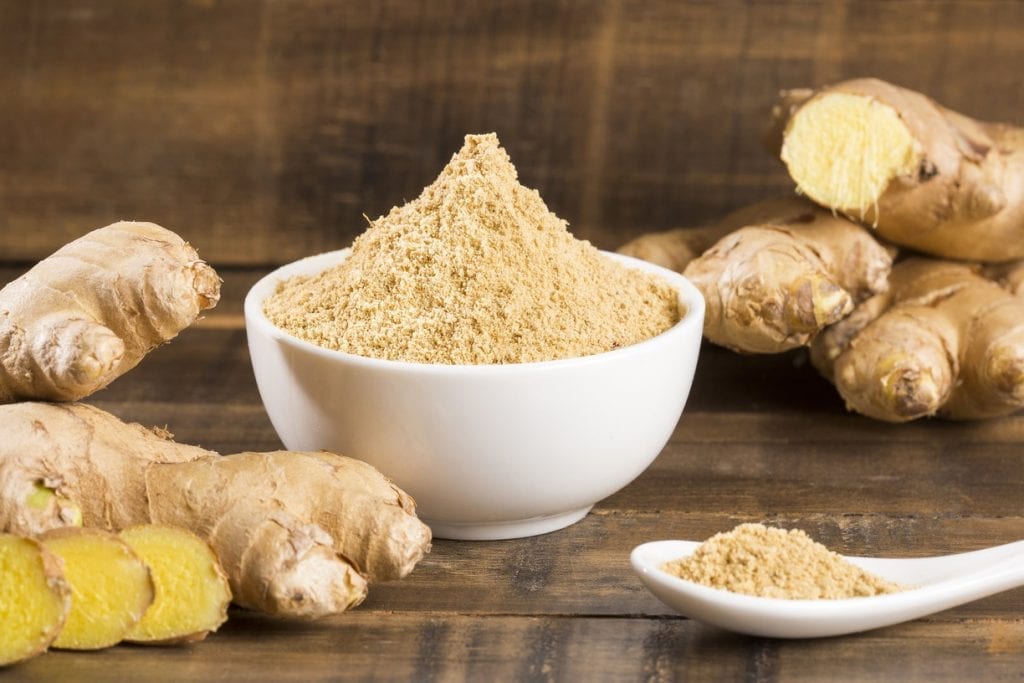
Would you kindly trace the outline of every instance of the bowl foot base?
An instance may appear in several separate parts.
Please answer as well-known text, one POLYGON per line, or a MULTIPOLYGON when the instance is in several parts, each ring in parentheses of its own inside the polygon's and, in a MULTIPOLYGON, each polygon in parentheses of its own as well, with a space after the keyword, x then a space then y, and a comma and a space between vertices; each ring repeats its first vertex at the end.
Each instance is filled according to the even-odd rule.
POLYGON ((573 511, 505 522, 467 523, 435 521, 425 517, 420 519, 432 529, 433 538, 455 540, 502 540, 529 537, 551 532, 570 526, 585 517, 593 506, 588 506, 573 511))

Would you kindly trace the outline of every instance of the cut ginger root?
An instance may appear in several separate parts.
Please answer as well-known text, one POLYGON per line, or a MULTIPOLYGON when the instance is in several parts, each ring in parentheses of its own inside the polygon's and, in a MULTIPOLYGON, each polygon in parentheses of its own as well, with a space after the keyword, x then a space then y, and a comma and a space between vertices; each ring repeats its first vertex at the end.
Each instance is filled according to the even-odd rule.
POLYGON ((894 243, 938 257, 995 262, 1024 258, 1024 128, 981 122, 944 108, 922 94, 875 79, 855 79, 815 91, 804 89, 783 91, 774 110, 773 143, 801 193, 820 204, 875 226, 880 236, 894 243))
POLYGON ((63 627, 52 645, 58 649, 91 650, 112 646, 123 640, 154 601, 154 589, 149 570, 136 554, 117 536, 103 529, 70 528, 50 530, 41 536, 44 547, 62 560, 65 577, 71 588, 71 609, 63 627))
POLYGON ((71 607, 71 591, 64 577, 60 560, 35 540, 7 534, 0 534, 0 666, 12 664, 44 652, 60 632, 71 607))
POLYGON ((822 333, 811 346, 811 360, 821 373, 832 380, 850 408, 862 414, 889 422, 902 422, 929 415, 962 420, 1006 415, 1024 407, 1024 298, 1016 296, 985 276, 981 266, 917 257, 900 262, 892 269, 890 291, 865 301, 850 316, 822 333))
POLYGON ((125 639, 136 643, 157 644, 173 644, 200 641, 226 621, 231 594, 227 578, 210 546, 194 534, 184 529, 162 525, 136 525, 120 532, 119 536, 148 567, 154 584, 154 600, 142 617, 127 633, 125 639))
POLYGON ((646 234, 623 246, 619 252, 653 260, 683 272, 701 291, 706 301, 704 334, 711 342, 745 353, 775 353, 806 345, 825 327, 843 318, 861 301, 885 290, 893 255, 861 226, 798 198, 785 198, 765 201, 733 212, 712 226, 646 234))
POLYGON ((170 340, 219 300, 220 281, 214 270, 200 259, 194 249, 174 233, 152 223, 120 222, 93 231, 59 249, 0 290, 0 403, 24 400, 76 401, 98 390, 138 364, 144 355, 158 345, 170 340))
POLYGON ((0 529, 28 535, 77 523, 119 530, 138 524, 155 523, 187 528, 210 544, 227 573, 235 604, 276 615, 309 619, 339 613, 364 600, 368 581, 392 580, 407 575, 430 548, 431 531, 415 516, 415 501, 368 464, 335 454, 294 452, 247 453, 225 456, 170 440, 168 433, 126 423, 97 408, 81 404, 22 403, 0 406, 0 423, 5 424, 5 438, 0 441, 0 529))

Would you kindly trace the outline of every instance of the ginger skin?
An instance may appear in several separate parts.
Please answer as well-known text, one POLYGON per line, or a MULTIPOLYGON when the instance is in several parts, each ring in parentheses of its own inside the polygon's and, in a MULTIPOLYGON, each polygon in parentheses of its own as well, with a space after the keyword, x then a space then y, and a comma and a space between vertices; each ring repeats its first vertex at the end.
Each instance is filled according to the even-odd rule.
POLYGON ((682 271, 701 290, 706 302, 704 335, 713 343, 745 353, 776 353, 808 344, 820 330, 844 317, 859 301, 885 290, 893 256, 862 227, 798 198, 784 198, 765 201, 733 212, 714 225, 690 231, 685 229, 641 236, 619 249, 622 253, 651 256, 682 271), (700 246, 711 238, 716 238, 697 256, 689 245, 700 246), (684 246, 684 232, 695 233, 684 246))
POLYGON ((821 373, 832 380, 852 411, 889 422, 902 422, 929 415, 958 420, 979 419, 1009 414, 1024 407, 1024 300, 984 276, 981 266, 918 257, 905 260, 892 268, 890 291, 863 302, 850 316, 822 333, 811 346, 811 360, 821 373))
POLYGON ((214 270, 200 259, 193 248, 172 232, 151 223, 120 222, 93 231, 69 243, 0 290, 0 403, 22 400, 76 401, 98 390, 137 365, 143 356, 155 347, 170 340, 219 300, 220 281, 214 270))
POLYGON ((328 453, 245 453, 227 456, 170 441, 168 435, 123 422, 102 410, 82 404, 19 403, 0 407, 0 423, 5 424, 5 439, 0 442, 0 529, 28 535, 77 523, 116 530, 149 522, 184 527, 209 542, 224 565, 236 604, 267 613, 291 617, 315 618, 344 611, 364 599, 368 580, 389 580, 406 575, 430 547, 430 530, 416 518, 414 501, 368 464, 328 453))
POLYGON ((737 227, 724 221, 712 225, 693 228, 678 228, 642 234, 618 248, 618 253, 636 258, 682 273, 688 264, 706 251, 720 239, 737 227))
POLYGON ((802 89, 781 92, 771 127, 774 145, 801 193, 824 206, 857 218, 877 228, 878 234, 896 244, 939 257, 999 263, 1024 258, 1024 127, 981 122, 944 108, 922 94, 875 79, 855 79, 815 91, 802 89))
POLYGON ((1005 289, 1018 296, 1024 294, 1024 260, 1021 260, 999 264, 990 265, 985 268, 985 276, 996 281, 1005 289))

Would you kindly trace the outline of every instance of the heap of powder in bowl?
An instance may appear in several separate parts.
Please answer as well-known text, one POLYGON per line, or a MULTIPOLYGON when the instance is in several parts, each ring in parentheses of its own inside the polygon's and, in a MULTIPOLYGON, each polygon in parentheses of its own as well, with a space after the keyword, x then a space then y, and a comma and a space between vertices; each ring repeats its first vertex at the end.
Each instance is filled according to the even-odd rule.
POLYGON ((341 264, 313 276, 287 279, 264 304, 264 313, 273 324, 299 338, 322 347, 373 358, 435 364, 511 364, 586 356, 635 344, 666 331, 680 319, 678 293, 660 278, 622 265, 569 233, 566 223, 549 210, 537 192, 520 184, 516 169, 495 135, 467 135, 464 146, 420 196, 377 220, 354 242, 350 255, 341 264))

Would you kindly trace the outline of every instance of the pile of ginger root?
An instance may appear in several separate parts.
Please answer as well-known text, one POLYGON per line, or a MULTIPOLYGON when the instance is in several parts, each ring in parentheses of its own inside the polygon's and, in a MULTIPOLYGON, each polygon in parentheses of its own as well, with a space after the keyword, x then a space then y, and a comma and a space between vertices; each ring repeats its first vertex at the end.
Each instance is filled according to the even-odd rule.
POLYGON ((975 420, 1012 414, 1024 407, 1024 128, 978 121, 945 108, 923 94, 872 78, 848 80, 824 88, 782 91, 773 109, 768 141, 796 185, 795 194, 740 209, 712 225, 644 234, 621 247, 618 251, 682 272, 702 291, 707 304, 704 336, 711 342, 742 353, 775 353, 808 346, 812 364, 837 387, 849 410, 894 424, 932 415, 953 420, 975 420))
POLYGON ((414 500, 369 464, 332 453, 283 451, 224 455, 174 441, 166 430, 127 423, 101 409, 79 402, 137 365, 150 350, 169 341, 219 300, 220 278, 179 235, 151 223, 121 222, 93 231, 61 248, 0 290, 0 660, 2 667, 55 647, 94 649, 124 640, 153 643, 190 642, 204 637, 226 619, 227 602, 275 616, 310 619, 341 613, 365 599, 368 583, 406 576, 430 548, 431 530, 416 517, 414 500), (90 614, 86 598, 115 573, 115 567, 127 568, 119 597, 99 601, 90 614), (178 596, 169 587, 191 577, 193 587, 178 596))

